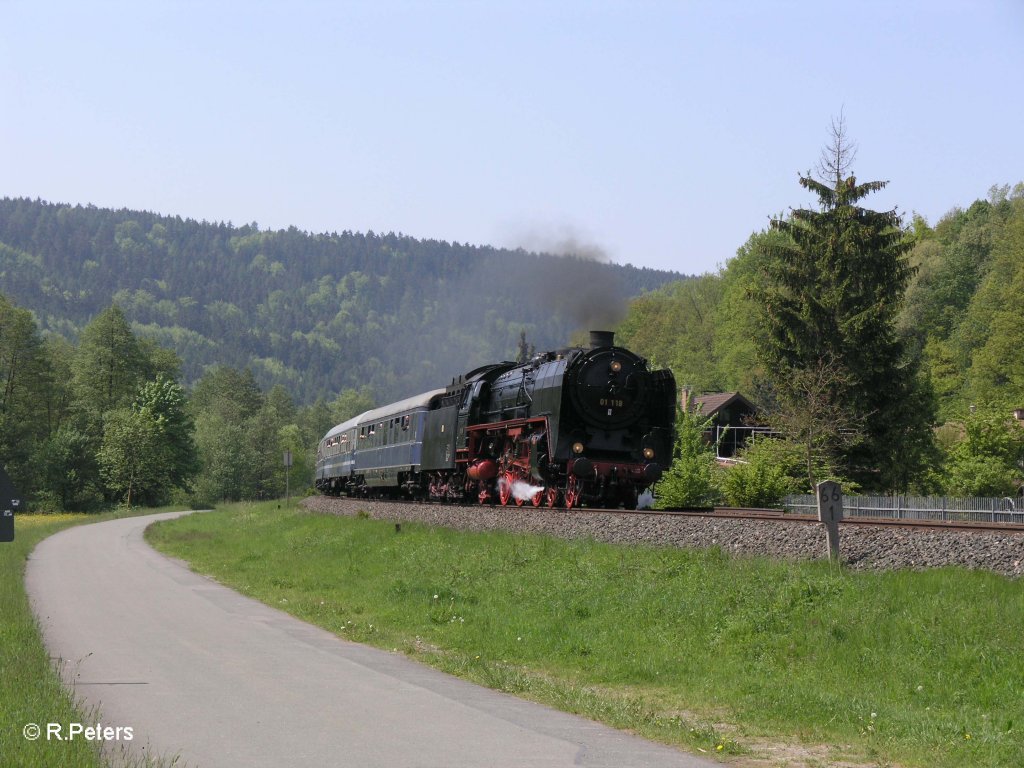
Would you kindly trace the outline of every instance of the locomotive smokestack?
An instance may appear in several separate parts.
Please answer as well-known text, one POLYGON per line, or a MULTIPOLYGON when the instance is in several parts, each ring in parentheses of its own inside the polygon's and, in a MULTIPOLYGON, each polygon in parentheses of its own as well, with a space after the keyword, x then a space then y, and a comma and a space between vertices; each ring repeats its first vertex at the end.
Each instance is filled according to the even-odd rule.
POLYGON ((590 330, 590 345, 591 349, 613 346, 614 342, 614 332, 610 331, 606 331, 590 330))

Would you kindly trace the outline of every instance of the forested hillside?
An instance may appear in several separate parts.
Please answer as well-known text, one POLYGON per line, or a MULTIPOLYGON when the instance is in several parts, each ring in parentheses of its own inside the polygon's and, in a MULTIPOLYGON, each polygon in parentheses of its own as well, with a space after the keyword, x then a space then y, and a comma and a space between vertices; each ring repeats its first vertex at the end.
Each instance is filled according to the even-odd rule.
POLYGON ((584 260, 371 233, 311 234, 293 229, 272 232, 250 225, 215 224, 134 211, 63 205, 20 199, 0 199, 0 292, 35 314, 41 331, 57 332, 73 342, 88 322, 115 301, 139 336, 176 351, 183 361, 183 381, 190 386, 211 366, 249 367, 264 390, 280 383, 299 401, 308 403, 350 388, 369 387, 380 402, 432 388, 458 372, 515 354, 522 330, 538 349, 565 345, 574 331, 613 324, 624 314, 627 299, 679 278, 678 274, 584 260))

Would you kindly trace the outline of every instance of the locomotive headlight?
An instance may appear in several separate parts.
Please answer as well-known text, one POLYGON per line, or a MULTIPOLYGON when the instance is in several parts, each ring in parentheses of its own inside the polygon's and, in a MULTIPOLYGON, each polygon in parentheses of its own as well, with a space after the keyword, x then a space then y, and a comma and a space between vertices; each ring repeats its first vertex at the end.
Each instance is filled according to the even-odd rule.
POLYGON ((572 449, 575 454, 580 454, 584 451, 585 445, 581 442, 576 442, 572 445, 572 449))
POLYGON ((619 373, 622 369, 622 364, 619 360, 614 360, 610 365, 610 370, 614 373, 619 373))
POLYGON ((643 454, 646 459, 650 460, 655 457, 655 452, 653 448, 648 447, 643 449, 643 454))

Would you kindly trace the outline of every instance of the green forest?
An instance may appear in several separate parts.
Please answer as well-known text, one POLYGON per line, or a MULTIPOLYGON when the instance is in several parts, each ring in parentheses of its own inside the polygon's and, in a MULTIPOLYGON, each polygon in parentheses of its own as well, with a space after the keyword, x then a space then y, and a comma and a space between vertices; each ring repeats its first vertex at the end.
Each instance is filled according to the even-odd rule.
POLYGON ((111 210, 5 198, 0 201, 0 291, 18 305, 32 311, 40 331, 75 341, 88 323, 111 304, 118 304, 137 335, 176 352, 182 362, 182 383, 191 387, 208 368, 222 365, 251 370, 262 388, 284 385, 297 401, 307 404, 349 388, 369 388, 384 402, 430 389, 464 370, 514 355, 522 330, 539 349, 563 345, 574 330, 614 324, 624 316, 628 299, 682 277, 676 273, 539 254, 372 233, 312 234, 295 229, 266 231, 253 224, 238 227, 126 210, 111 210))
POLYGON ((895 211, 874 212, 867 202, 885 182, 859 182, 846 166, 840 146, 824 174, 801 176, 801 185, 818 197, 818 208, 793 210, 750 238, 718 272, 697 277, 563 257, 370 233, 312 234, 292 229, 283 231, 20 199, 0 199, 0 457, 8 473, 36 509, 90 510, 113 504, 201 503, 282 495, 285 483, 282 451, 293 451, 292 488, 309 485, 315 442, 330 426, 376 404, 442 385, 453 375, 485 362, 514 358, 526 341, 538 349, 561 347, 587 328, 614 328, 620 343, 666 367, 696 392, 740 390, 761 407, 759 419, 784 437, 753 443, 735 468, 721 470, 701 438, 701 414, 680 413, 678 461, 658 490, 666 503, 770 503, 823 479, 839 479, 851 490, 1015 496, 1024 482, 1024 428, 1012 413, 1024 405, 1024 184, 995 187, 966 209, 954 208, 932 225, 916 214, 906 221, 895 211))

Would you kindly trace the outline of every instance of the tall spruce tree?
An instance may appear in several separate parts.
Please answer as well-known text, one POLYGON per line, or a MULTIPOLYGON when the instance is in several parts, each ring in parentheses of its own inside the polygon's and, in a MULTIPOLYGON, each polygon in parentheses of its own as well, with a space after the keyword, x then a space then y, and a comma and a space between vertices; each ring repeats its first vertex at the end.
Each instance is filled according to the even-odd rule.
POLYGON ((759 301, 763 333, 758 354, 777 397, 779 412, 801 409, 801 392, 793 385, 826 363, 835 373, 821 391, 831 407, 821 409, 829 415, 837 442, 827 459, 838 461, 838 469, 868 489, 904 489, 916 474, 931 444, 930 424, 935 406, 918 382, 916 361, 907 360, 894 324, 912 269, 906 257, 912 244, 901 229, 901 218, 896 210, 880 212, 861 207, 860 200, 888 185, 883 181, 859 183, 850 171, 855 153, 846 136, 842 117, 832 125, 832 144, 823 151, 817 177, 800 175, 800 184, 818 197, 819 209, 797 209, 771 225, 787 237, 763 242, 765 258, 761 285, 752 292, 759 301))

